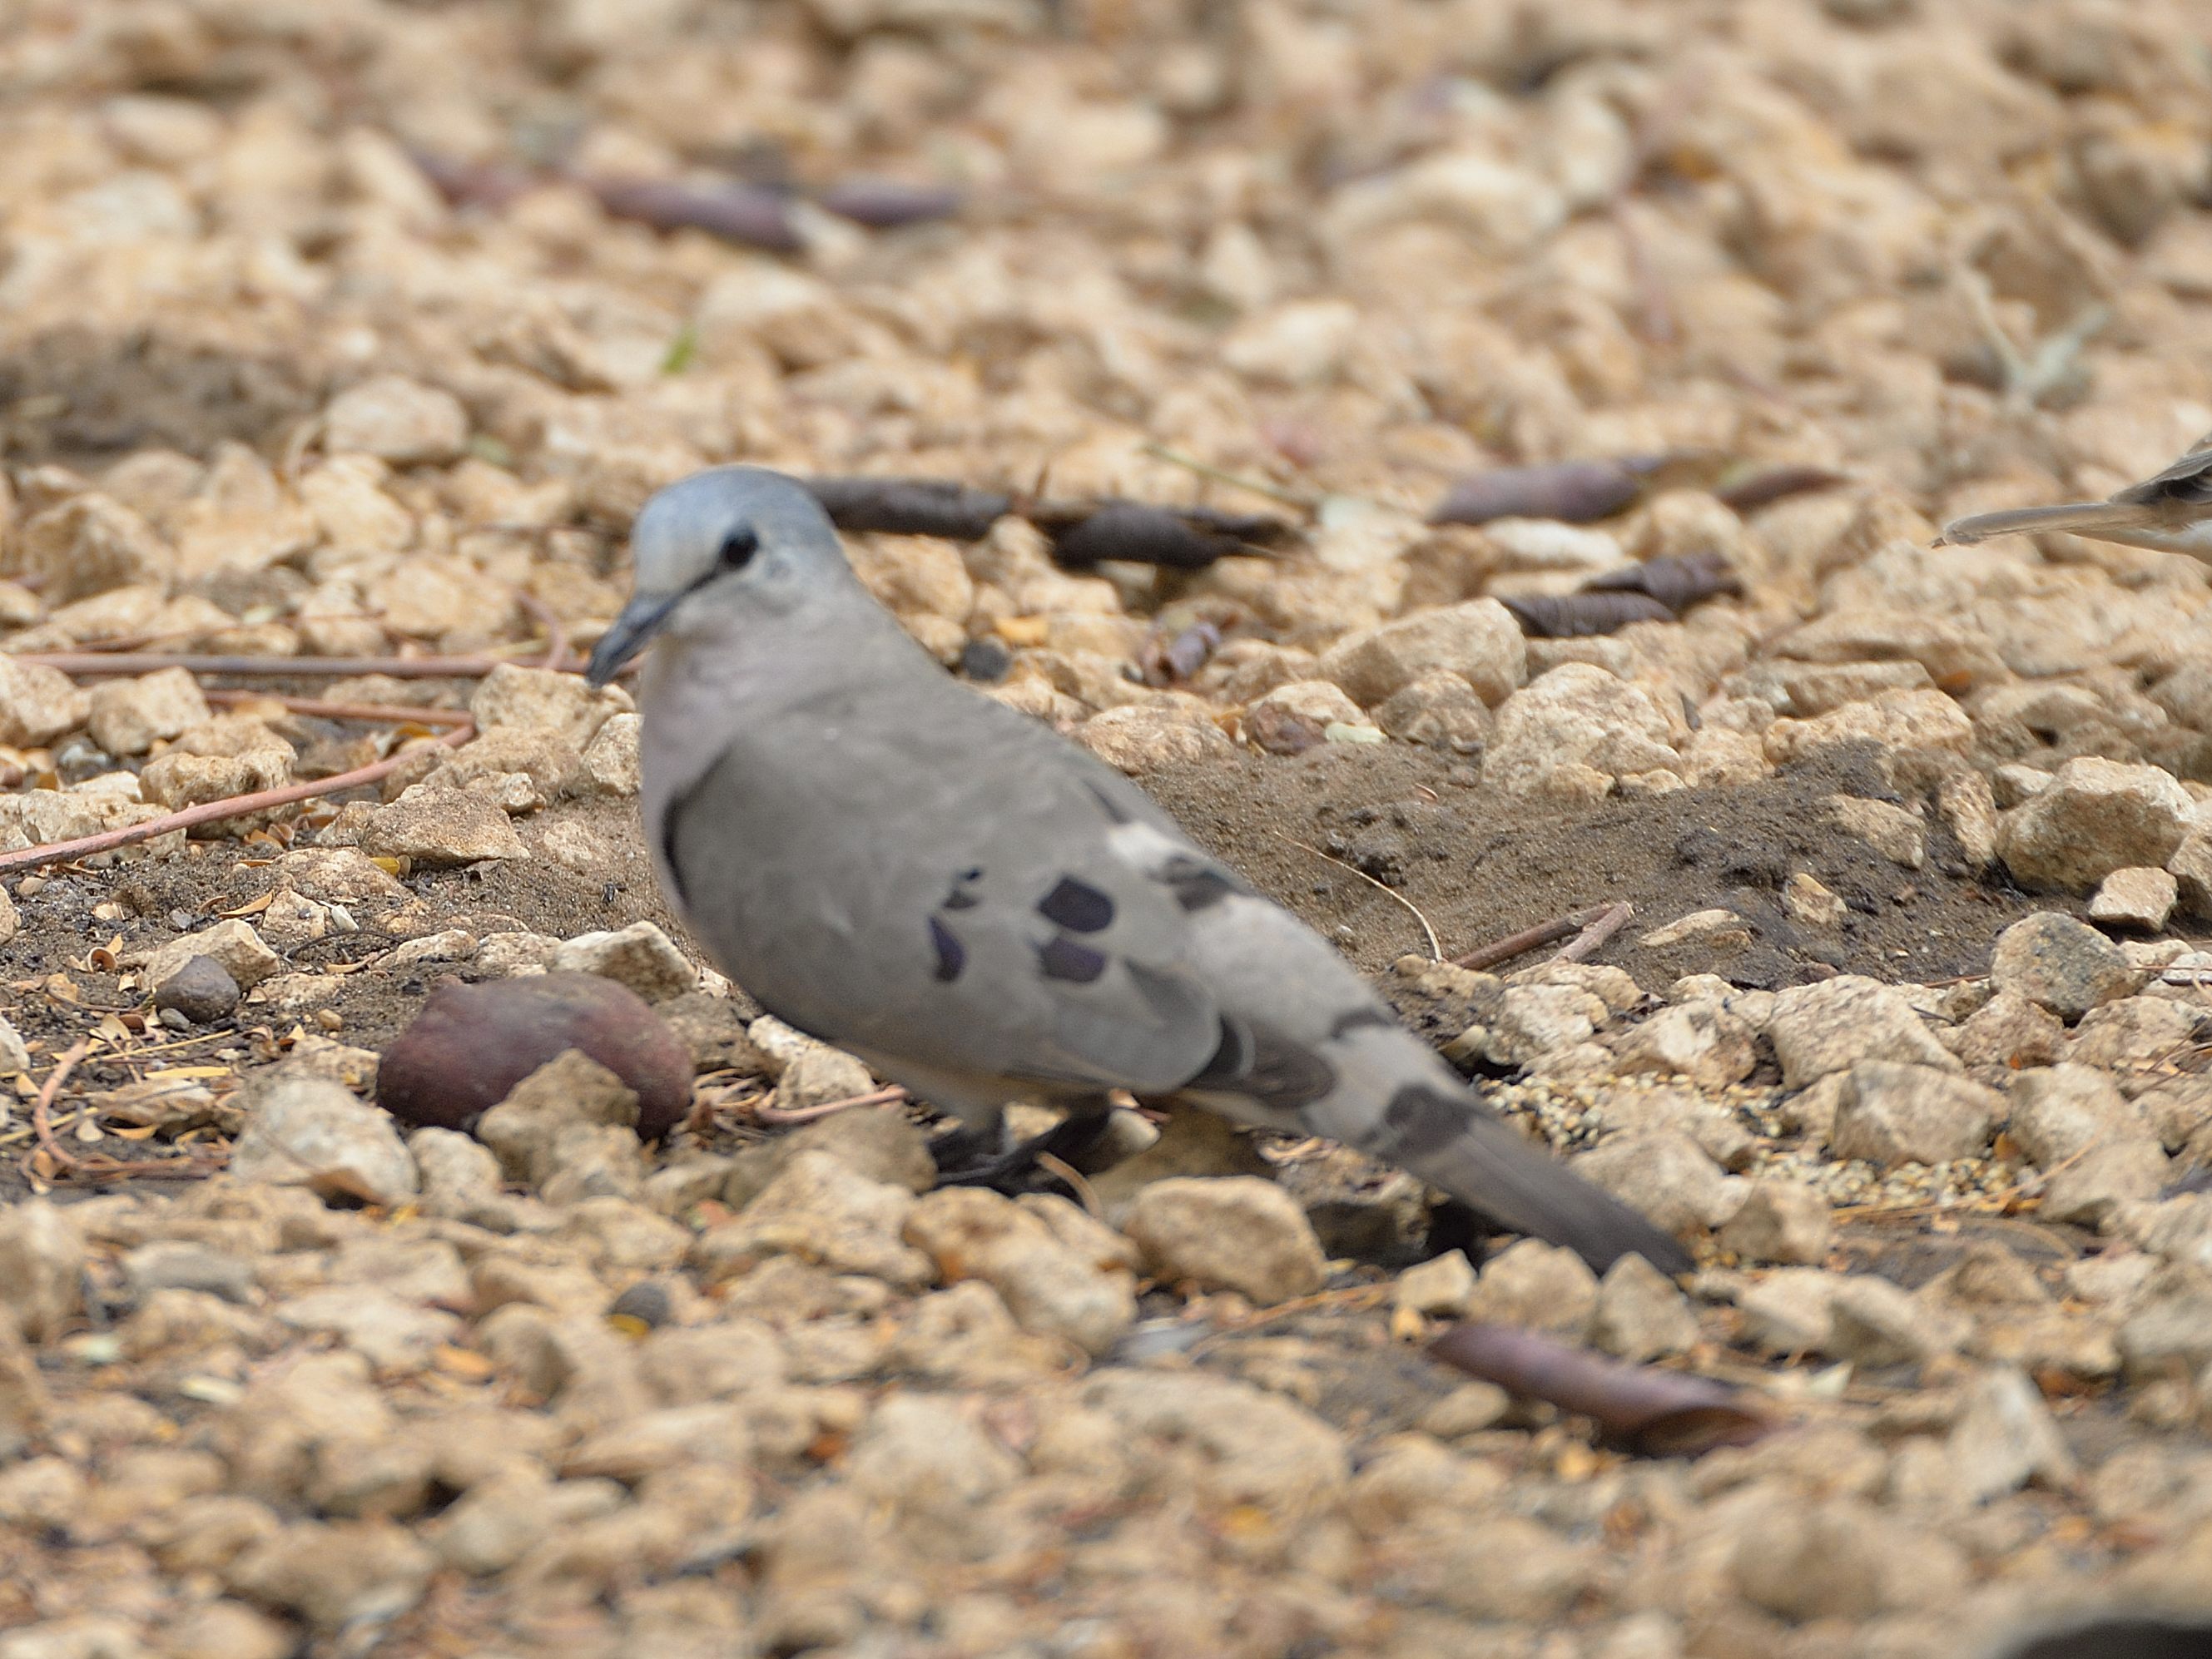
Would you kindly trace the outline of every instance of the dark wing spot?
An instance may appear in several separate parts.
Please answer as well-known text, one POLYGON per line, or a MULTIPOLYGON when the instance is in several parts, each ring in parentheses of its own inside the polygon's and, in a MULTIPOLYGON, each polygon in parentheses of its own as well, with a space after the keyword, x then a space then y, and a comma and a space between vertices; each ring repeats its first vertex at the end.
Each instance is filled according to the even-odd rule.
POLYGON ((933 975, 938 981, 948 982, 957 978, 965 966, 965 951, 960 941, 933 915, 928 921, 929 933, 937 959, 937 964, 933 975))
POLYGON ((1173 891, 1181 908, 1187 912, 1200 911, 1243 890, 1232 878, 1218 869, 1184 855, 1173 857, 1160 869, 1159 878, 1173 891))
POLYGON ((1063 877, 1035 908, 1041 915, 1073 932, 1088 933, 1100 932, 1112 924, 1115 913, 1115 902, 1107 894, 1073 877, 1063 877))
POLYGON ((979 898, 956 887, 944 900, 940 908, 949 910, 958 911, 973 908, 980 902, 979 898))
POLYGON ((1102 976, 1108 964, 1107 956, 1064 936, 1058 936, 1038 948, 1039 966, 1047 977, 1077 983, 1091 983, 1102 976))
POLYGON ((1390 1015, 1381 1008, 1368 1006, 1354 1009, 1339 1016, 1331 1024, 1329 1034, 1331 1040, 1340 1039, 1358 1030, 1368 1027, 1394 1028, 1397 1023, 1390 1015))
POLYGON ((1461 1134, 1477 1109, 1470 1101, 1458 1099, 1428 1085, 1409 1084, 1398 1090, 1392 1097, 1382 1116, 1396 1152, 1414 1158, 1441 1149, 1461 1134))

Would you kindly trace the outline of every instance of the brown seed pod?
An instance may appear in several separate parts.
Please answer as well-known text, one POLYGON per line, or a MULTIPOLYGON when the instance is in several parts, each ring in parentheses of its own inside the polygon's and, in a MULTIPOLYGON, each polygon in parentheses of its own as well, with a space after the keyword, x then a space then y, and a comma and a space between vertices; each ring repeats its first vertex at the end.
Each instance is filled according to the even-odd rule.
POLYGON ((1632 505, 1642 493, 1650 463, 1643 458, 1581 460, 1500 468, 1465 475, 1455 480, 1429 516, 1431 522, 1480 525, 1502 517, 1529 517, 1583 523, 1613 516, 1632 505))
POLYGON ((1500 596, 1500 601, 1520 623, 1525 634, 1540 638, 1583 637, 1611 634, 1637 621, 1674 621, 1675 613, 1665 604, 1641 592, 1613 591, 1583 592, 1561 595, 1500 596))
POLYGON ((1089 503, 1036 502, 1026 505, 1025 514, 1051 538, 1053 557, 1063 567, 1085 569, 1108 560, 1150 564, 1172 568, 1203 569, 1222 556, 1276 544, 1288 537, 1292 527, 1285 520, 1264 514, 1234 514, 1201 507, 1174 507, 1117 499, 1089 503))
POLYGON ((963 199, 962 191, 950 185, 911 183, 880 178, 855 177, 829 185, 817 193, 816 200, 823 210, 873 228, 891 228, 951 217, 960 210, 963 199))
POLYGON ((660 1138, 683 1120, 690 1106, 693 1071, 687 1052, 657 1013, 632 991, 611 980, 582 973, 552 973, 472 984, 451 981, 434 991, 419 1016, 382 1055, 377 1082, 378 1103, 408 1125, 462 1128, 506 1097, 518 1082, 568 1048, 579 1049, 621 1079, 639 1097, 639 1134, 647 1139, 660 1138))
POLYGON ((953 481, 886 477, 823 475, 801 480, 837 526, 847 531, 925 535, 965 542, 981 539, 1012 506, 1012 498, 1005 494, 971 488, 953 481))
POLYGON ((1628 592, 1645 594, 1677 613, 1707 599, 1743 592, 1741 579, 1722 554, 1709 550, 1687 555, 1662 556, 1593 576, 1582 585, 1583 592, 1628 592))

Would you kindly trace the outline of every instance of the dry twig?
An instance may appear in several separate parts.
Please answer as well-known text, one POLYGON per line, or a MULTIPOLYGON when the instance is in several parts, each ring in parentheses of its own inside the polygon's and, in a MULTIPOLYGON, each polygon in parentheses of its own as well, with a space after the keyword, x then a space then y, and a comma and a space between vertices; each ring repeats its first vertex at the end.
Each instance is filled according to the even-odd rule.
POLYGON ((808 1123, 850 1109, 861 1107, 886 1106, 905 1101, 908 1092, 902 1086, 893 1085, 864 1094, 799 1108, 782 1109, 764 1105, 750 1106, 750 1114, 761 1122, 785 1126, 808 1123))
POLYGON ((1553 963, 1568 963, 1582 962, 1592 955, 1623 927, 1634 914, 1632 905, 1623 900, 1609 905, 1590 921, 1577 937, 1550 959, 1553 963))
POLYGON ((400 724, 414 723, 428 726, 455 727, 469 724, 472 718, 466 710, 332 701, 256 690, 217 689, 203 690, 203 697, 213 707, 231 707, 271 702, 279 703, 289 713, 335 720, 400 724))
POLYGON ((479 678, 510 660, 499 655, 399 657, 272 657, 177 653, 76 652, 21 654, 14 661, 51 667, 72 675, 141 675, 180 666, 191 673, 240 677, 320 678, 379 675, 399 678, 479 678))
POLYGON ((33 1099, 32 1109, 33 1126, 39 1145, 60 1170, 75 1170, 83 1161, 63 1147, 52 1130, 51 1115, 52 1105, 67 1078, 89 1051, 90 1039, 82 1037, 58 1057, 33 1099))
POLYGON ((1426 939, 1431 961, 1443 962, 1439 938, 1425 915, 1407 897, 1355 866, 1315 847, 1277 832, 1273 832, 1279 840, 1343 869, 1390 898, 1413 915, 1420 927, 1426 939))
MULTIPOLYGON (((406 763, 416 750, 405 750, 382 761, 329 777, 203 804, 141 823, 65 842, 42 845, 0 856, 0 877, 71 860, 143 842, 169 833, 335 793, 379 781, 406 763)), ((436 745, 452 747, 468 741, 476 732, 472 722, 457 727, 434 740, 436 745)))
POLYGON ((1452 959, 1452 965, 1474 970, 1486 969, 1552 942, 1569 937, 1598 920, 1608 907, 1601 903, 1519 931, 1452 959))

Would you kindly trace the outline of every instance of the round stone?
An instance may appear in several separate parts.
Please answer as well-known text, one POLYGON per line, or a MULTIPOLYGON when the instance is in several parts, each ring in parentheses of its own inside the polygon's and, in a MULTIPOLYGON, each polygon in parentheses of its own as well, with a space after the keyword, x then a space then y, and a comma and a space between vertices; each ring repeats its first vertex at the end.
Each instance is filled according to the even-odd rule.
POLYGON ((230 1015, 238 1004, 242 992, 235 979, 219 962, 204 954, 191 957, 155 989, 154 1004, 158 1012, 173 1011, 193 1024, 207 1024, 230 1015))

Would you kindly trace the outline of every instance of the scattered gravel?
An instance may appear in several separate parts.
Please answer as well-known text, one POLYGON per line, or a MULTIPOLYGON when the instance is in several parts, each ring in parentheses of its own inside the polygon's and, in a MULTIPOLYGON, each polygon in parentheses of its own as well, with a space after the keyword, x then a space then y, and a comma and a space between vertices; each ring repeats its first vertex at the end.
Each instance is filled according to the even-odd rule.
POLYGON ((2097 1604, 2197 1606, 2212 1578, 2212 1025, 2199 984, 2212 897, 2212 586, 2198 562, 2052 534, 1930 550, 1934 526, 1966 513, 2105 495, 2164 465, 2212 424, 2212 82, 2188 0, 1306 5, 1060 9, 1019 0, 402 5, 27 3, 0 51, 0 851, 395 760, 380 787, 199 828, 9 881, 0 1141, 0 1659, 279 1659, 287 1653, 1510 1655, 1583 1659, 1783 1653, 1942 1659, 2097 1604), (863 1062, 783 1026, 702 962, 657 891, 636 828, 638 720, 628 695, 542 665, 591 645, 623 601, 625 526, 653 487, 722 459, 1293 517, 1297 533, 1193 570, 1062 566, 1018 514, 973 541, 853 535, 859 574, 937 658, 1141 778, 1198 836, 1326 933, 1516 1123, 1682 1236, 1700 1263, 1686 1282, 1484 1236, 1409 1180, 1340 1148, 1124 1110, 1077 1182, 1018 1197, 937 1184, 926 1102, 778 1121, 876 1091, 863 1062), (1415 1342, 1471 1316, 1742 1385, 1778 1432, 1703 1456, 1632 1459, 1577 1419, 1444 1371, 1415 1342), (1596 635, 1529 637, 1517 611, 1717 557, 1740 588, 1596 635), (62 672, 24 659, 97 649, 356 662, 336 676, 62 672), (774 218, 775 252, 612 214, 678 181, 774 218), (1581 962, 1547 963, 1575 933, 1474 973, 1431 960, 1621 900, 1635 915, 1581 962), (375 673, 426 654, 502 659, 483 674, 375 673), (896 191, 951 185, 958 210, 903 223, 896 191), (37 1086, 80 1040, 85 1056, 34 1126, 37 1086))

